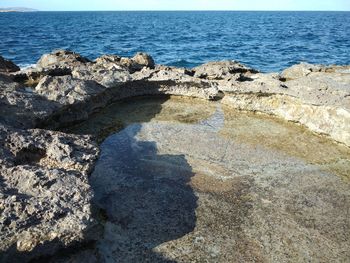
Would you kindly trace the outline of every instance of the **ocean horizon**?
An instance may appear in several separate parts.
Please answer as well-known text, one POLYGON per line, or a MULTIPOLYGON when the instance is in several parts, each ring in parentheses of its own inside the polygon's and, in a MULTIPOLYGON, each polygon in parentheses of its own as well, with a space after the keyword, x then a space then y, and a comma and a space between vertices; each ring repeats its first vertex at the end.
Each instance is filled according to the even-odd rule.
POLYGON ((148 11, 130 10, 128 11, 44 11, 20 13, 1 13, 0 18, 0 26, 2 33, 0 44, 0 53, 5 57, 12 60, 23 67, 35 64, 42 54, 59 49, 68 49, 79 53, 91 59, 95 59, 103 54, 114 54, 122 56, 132 56, 139 51, 147 52, 155 58, 156 63, 174 66, 187 67, 193 67, 209 61, 228 60, 236 60, 264 72, 280 71, 296 63, 305 62, 319 64, 350 64, 350 12, 346 11, 189 11, 148 11))

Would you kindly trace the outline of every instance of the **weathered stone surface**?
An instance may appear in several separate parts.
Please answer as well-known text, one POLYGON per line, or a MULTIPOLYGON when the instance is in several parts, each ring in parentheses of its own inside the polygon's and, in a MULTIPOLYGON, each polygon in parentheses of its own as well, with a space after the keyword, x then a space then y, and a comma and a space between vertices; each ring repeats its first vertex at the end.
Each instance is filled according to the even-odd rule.
POLYGON ((84 68, 80 68, 72 71, 72 76, 79 79, 86 80, 92 80, 108 88, 114 87, 120 83, 126 82, 132 80, 128 69, 113 62, 109 62, 102 64, 98 63, 90 65, 84 68))
POLYGON ((0 123, 19 128, 32 128, 36 126, 47 118, 59 108, 58 104, 47 99, 31 91, 24 88, 19 84, 14 82, 8 77, 0 75, 0 123))
MULTIPOLYGON (((160 253, 170 259, 180 258, 189 262, 210 256, 217 261, 228 262, 227 257, 241 260, 282 261, 292 258, 296 261, 336 261, 348 258, 348 233, 338 229, 349 229, 341 209, 348 209, 348 188, 335 174, 348 179, 348 158, 331 147, 327 148, 330 156, 337 156, 337 160, 328 160, 324 148, 319 163, 304 159, 329 143, 317 144, 318 148, 287 156, 278 148, 282 139, 271 148, 270 137, 292 137, 293 133, 286 134, 272 125, 259 122, 235 137, 232 143, 222 137, 241 130, 249 120, 231 126, 216 114, 198 125, 148 124, 128 129, 119 137, 113 139, 107 153, 113 153, 92 177, 98 203, 113 220, 106 224, 106 235, 100 247, 106 248, 101 254, 107 258, 121 247, 126 262, 133 257, 161 261, 160 253), (311 229, 304 223, 314 214, 318 229, 311 229), (143 194, 145 203, 156 206, 144 210, 138 201, 143 194), (258 139, 258 147, 249 145, 247 135, 258 139), (308 205, 318 194, 323 197, 314 202, 315 211, 311 211, 308 205), (259 132, 266 127, 270 127, 268 135, 259 132), (217 226, 217 218, 223 218, 222 225, 217 226), (113 239, 120 234, 124 239, 113 239), (181 219, 171 218, 172 213, 181 219), (197 216, 197 226, 192 223, 197 216), (139 229, 138 224, 148 229, 139 229), (211 236, 215 236, 216 247, 211 236), (187 236, 188 230, 195 231, 187 236), (173 253, 173 247, 180 248, 173 253), (339 199, 346 200, 340 204, 339 199)), ((228 105, 241 110, 266 113, 306 126, 312 131, 328 136, 350 147, 350 66, 297 65, 281 73, 262 74, 236 62, 211 62, 190 70, 181 68, 156 65, 148 54, 139 53, 132 58, 124 58, 110 55, 101 57, 92 62, 73 52, 59 51, 42 57, 35 68, 0 76, 0 240, 0 261, 9 262, 13 258, 24 261, 54 253, 60 248, 91 239, 87 233, 94 224, 90 209, 92 196, 88 177, 98 152, 90 138, 43 130, 26 130, 39 127, 57 129, 88 119, 110 103, 137 96, 156 95, 175 95, 214 100, 222 99, 217 105, 228 105)), ((95 248, 79 252, 75 256, 56 255, 52 262, 68 262, 99 261, 95 248)), ((109 134, 116 124, 112 122, 101 134, 109 134)), ((186 119, 191 113, 177 113, 177 119, 186 119)), ((151 111, 159 118, 156 111, 166 107, 164 103, 151 111)), ((300 150, 299 145, 295 143, 288 148, 300 150)), ((105 122, 110 122, 108 118, 102 122, 98 120, 94 128, 105 122)))
POLYGON ((155 63, 153 59, 149 54, 140 52, 136 54, 132 59, 135 63, 141 67, 153 68, 155 67, 155 63))
POLYGON ((66 76, 56 77, 46 76, 38 84, 35 89, 36 93, 44 96, 48 99, 59 103, 65 105, 73 104, 89 100, 89 99, 102 93, 106 89, 100 85, 93 81, 86 81, 74 78, 71 76, 66 76))
POLYGON ((314 72, 339 73, 350 73, 350 67, 348 66, 341 66, 333 65, 327 66, 321 65, 317 65, 306 63, 299 63, 301 64, 294 65, 289 68, 285 69, 280 75, 281 79, 285 81, 296 79, 308 76, 309 74, 314 72))
POLYGON ((328 72, 309 72, 307 76, 302 77, 284 82, 279 81, 279 76, 276 74, 256 74, 251 77, 251 81, 238 82, 234 81, 223 81, 219 83, 219 89, 225 92, 226 94, 222 102, 236 108, 244 110, 255 111, 276 115, 284 119, 300 123, 306 126, 311 130, 319 133, 328 135, 335 140, 350 146, 350 73, 338 73, 330 69, 328 72))
POLYGON ((88 180, 88 175, 92 169, 98 154, 98 148, 90 142, 90 138, 86 136, 76 136, 42 130, 16 130, 0 126, 0 133, 0 212, 0 262, 27 262, 36 257, 55 254, 58 250, 83 241, 87 241, 96 238, 97 222, 92 218, 91 207, 92 192, 88 180))
POLYGON ((15 72, 20 70, 20 68, 15 64, 11 61, 7 60, 1 56, 0 57, 0 74, 1 72, 4 73, 15 72))
POLYGON ((195 72, 194 76, 199 78, 203 78, 213 80, 217 80, 229 78, 239 78, 241 73, 257 73, 257 71, 253 69, 247 67, 235 61, 221 61, 219 62, 209 62, 207 63, 194 68, 193 69, 195 72))
POLYGON ((90 60, 74 52, 63 50, 53 51, 52 53, 43 55, 37 63, 37 67, 42 69, 51 68, 70 68, 70 69, 75 67, 82 66, 87 63, 91 61, 90 60))
POLYGON ((134 57, 130 58, 121 58, 120 63, 125 67, 132 73, 139 71, 145 67, 148 68, 154 68, 155 65, 154 62, 153 58, 149 55, 145 53, 137 53, 134 57))
POLYGON ((282 71, 281 75, 280 75, 282 79, 289 80, 296 79, 307 76, 309 74, 312 72, 320 72, 322 67, 319 65, 315 65, 307 63, 299 63, 301 64, 293 65, 293 66, 282 71))

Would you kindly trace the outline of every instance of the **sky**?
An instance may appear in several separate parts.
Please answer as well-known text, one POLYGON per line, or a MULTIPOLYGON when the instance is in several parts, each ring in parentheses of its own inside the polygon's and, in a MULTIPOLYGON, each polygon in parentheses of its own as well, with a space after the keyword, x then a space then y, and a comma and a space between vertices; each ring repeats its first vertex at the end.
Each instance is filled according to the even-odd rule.
POLYGON ((350 0, 0 0, 0 7, 25 7, 38 9, 44 11, 53 11, 58 10, 62 11, 97 10, 329 10, 350 11, 350 0))

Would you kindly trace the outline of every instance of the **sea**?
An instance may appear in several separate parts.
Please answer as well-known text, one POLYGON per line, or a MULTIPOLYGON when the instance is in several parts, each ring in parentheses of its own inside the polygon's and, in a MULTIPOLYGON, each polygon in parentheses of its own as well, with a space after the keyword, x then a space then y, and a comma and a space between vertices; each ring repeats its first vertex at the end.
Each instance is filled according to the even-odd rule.
POLYGON ((132 56, 139 51, 147 52, 153 56, 156 63, 190 68, 209 61, 228 60, 236 60, 263 72, 271 72, 280 71, 287 67, 300 62, 305 62, 323 64, 350 64, 350 12, 276 12, 225 11, 114 11, 102 12, 41 12, 19 13, 0 13, 0 55, 13 61, 23 67, 36 63, 42 54, 58 49, 68 49, 79 53, 93 60, 103 54, 114 54, 122 56, 132 56))

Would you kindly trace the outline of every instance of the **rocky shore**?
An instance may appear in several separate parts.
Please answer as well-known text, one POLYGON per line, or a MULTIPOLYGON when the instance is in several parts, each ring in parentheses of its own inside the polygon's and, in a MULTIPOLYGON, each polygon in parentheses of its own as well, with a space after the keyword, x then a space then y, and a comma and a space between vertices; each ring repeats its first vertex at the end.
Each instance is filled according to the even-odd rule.
POLYGON ((281 73, 262 73, 234 61, 212 62, 190 69, 156 65, 152 57, 144 53, 138 53, 132 59, 111 55, 105 55, 92 61, 74 52, 61 50, 42 56, 35 67, 22 70, 10 61, 0 57, 0 262, 28 262, 33 259, 48 258, 64 250, 81 246, 85 246, 97 239, 103 228, 102 220, 96 220, 104 214, 94 207, 94 197, 89 182, 89 176, 94 168, 99 155, 99 147, 92 136, 67 134, 60 131, 65 128, 84 121, 110 104, 125 99, 139 96, 160 95, 174 95, 219 101, 223 105, 240 110, 271 115, 305 126, 311 131, 334 141, 346 147, 350 147, 350 66, 331 66, 313 65, 304 63, 290 67, 281 73))

